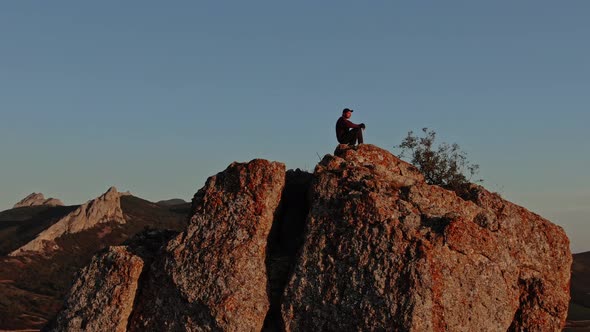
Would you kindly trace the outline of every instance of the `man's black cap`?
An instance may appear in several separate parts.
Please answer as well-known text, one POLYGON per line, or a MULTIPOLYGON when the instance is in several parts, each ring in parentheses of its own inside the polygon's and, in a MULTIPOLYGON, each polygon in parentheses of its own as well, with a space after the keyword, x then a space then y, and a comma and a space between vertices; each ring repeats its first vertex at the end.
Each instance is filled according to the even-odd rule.
POLYGON ((343 109, 342 113, 345 114, 343 113, 349 112, 353 112, 353 110, 351 109, 345 108, 346 109, 343 109))

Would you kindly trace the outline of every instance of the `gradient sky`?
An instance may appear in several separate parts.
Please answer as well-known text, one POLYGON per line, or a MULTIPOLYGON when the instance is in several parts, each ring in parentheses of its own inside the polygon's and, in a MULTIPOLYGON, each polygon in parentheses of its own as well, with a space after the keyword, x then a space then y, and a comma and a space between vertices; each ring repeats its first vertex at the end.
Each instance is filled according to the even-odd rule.
POLYGON ((188 201, 209 176, 225 169, 230 162, 263 158, 283 162, 290 168, 313 170, 320 154, 333 153, 335 146, 334 124, 344 107, 356 109, 351 120, 366 123, 365 141, 393 151, 408 131, 428 127, 436 131, 440 140, 459 144, 473 162, 479 164, 485 187, 561 225, 568 232, 573 252, 590 251, 590 149, 588 127, 590 123, 590 1, 322 1, 166 1, 58 1, 46 2, 20 0, 0 2, 0 210, 6 210, 33 191, 77 205, 98 196, 112 185, 152 201, 179 197, 188 201))

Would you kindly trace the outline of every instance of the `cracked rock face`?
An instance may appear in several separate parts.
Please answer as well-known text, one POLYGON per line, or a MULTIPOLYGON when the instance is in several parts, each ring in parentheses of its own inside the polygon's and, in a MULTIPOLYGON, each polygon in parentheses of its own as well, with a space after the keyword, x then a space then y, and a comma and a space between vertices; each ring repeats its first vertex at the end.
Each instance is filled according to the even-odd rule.
MULTIPOLYGON (((165 243, 145 266, 140 276, 118 279, 124 289, 137 286, 134 300, 110 305, 133 306, 125 320, 129 331, 278 331, 560 331, 564 324, 568 306, 571 257, 568 239, 562 229, 539 216, 509 202, 479 186, 472 186, 468 201, 451 192, 426 183, 415 167, 372 145, 353 147, 341 145, 317 165, 313 175, 297 174, 285 187, 285 165, 261 160, 232 164, 224 171, 210 178, 193 199, 193 216, 186 230, 165 243)), ((106 265, 96 264, 82 272, 79 280, 88 280, 106 265)), ((81 309, 69 319, 82 319, 88 326, 93 318, 81 309)), ((83 294, 102 295, 91 290, 83 294)), ((80 303, 80 308, 92 305, 80 303)))
POLYGON ((106 251, 94 257, 91 263, 81 271, 82 277, 75 281, 64 305, 67 309, 61 312, 57 319, 53 329, 60 331, 111 331, 122 332, 126 331, 129 316, 132 309, 138 286, 138 281, 145 263, 140 257, 135 255, 124 246, 113 246, 106 251))
POLYGON ((269 308, 269 302, 267 290, 266 249, 269 234, 285 183, 285 165, 263 160, 254 160, 248 163, 233 163, 224 171, 208 179, 206 185, 193 198, 193 216, 186 230, 168 243, 158 260, 152 265, 146 289, 138 299, 137 309, 132 319, 131 329, 137 331, 192 330, 260 331, 269 308))
POLYGON ((564 324, 568 306, 571 257, 568 238, 560 227, 477 186, 473 187, 473 201, 465 201, 451 192, 436 186, 427 185, 414 167, 396 158, 386 151, 371 145, 361 145, 352 149, 341 144, 333 156, 326 156, 316 168, 312 202, 303 249, 284 295, 281 314, 287 331, 323 330, 494 331, 559 331, 564 324))

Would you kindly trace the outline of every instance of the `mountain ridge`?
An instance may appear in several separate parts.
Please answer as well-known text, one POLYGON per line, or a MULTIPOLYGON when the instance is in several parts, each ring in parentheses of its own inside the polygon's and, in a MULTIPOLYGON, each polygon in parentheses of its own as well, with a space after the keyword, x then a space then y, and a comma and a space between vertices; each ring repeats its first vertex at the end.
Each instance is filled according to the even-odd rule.
POLYGON ((16 203, 13 207, 14 208, 43 205, 50 206, 62 206, 64 205, 62 201, 58 199, 52 198, 45 199, 44 195, 41 193, 32 193, 27 196, 20 201, 16 203))
POLYGON ((122 224, 126 222, 120 204, 120 196, 130 194, 124 193, 119 193, 115 187, 110 187, 104 194, 79 206, 77 209, 58 221, 42 232, 33 240, 9 254, 11 256, 15 256, 29 254, 32 252, 43 253, 54 250, 59 250, 56 246, 55 239, 66 234, 76 233, 93 227, 102 222, 109 221, 114 221, 122 224))
MULTIPOLYGON (((42 328, 62 306, 65 293, 71 287, 72 279, 79 269, 88 264, 94 254, 111 245, 120 245, 142 232, 168 229, 177 232, 183 229, 188 219, 189 204, 165 207, 125 193, 118 193, 118 206, 126 223, 120 223, 121 219, 114 220, 104 219, 97 223, 77 225, 77 232, 63 232, 51 240, 52 245, 51 250, 22 250, 19 255, 8 256, 9 252, 14 252, 37 238, 42 233, 68 216, 80 215, 86 217, 93 214, 90 204, 81 210, 82 205, 64 206, 39 206, 21 207, 0 212, 0 247, 3 251, 0 257, 0 293, 0 330, 42 328)), ((98 200, 103 194, 90 201, 98 200)))

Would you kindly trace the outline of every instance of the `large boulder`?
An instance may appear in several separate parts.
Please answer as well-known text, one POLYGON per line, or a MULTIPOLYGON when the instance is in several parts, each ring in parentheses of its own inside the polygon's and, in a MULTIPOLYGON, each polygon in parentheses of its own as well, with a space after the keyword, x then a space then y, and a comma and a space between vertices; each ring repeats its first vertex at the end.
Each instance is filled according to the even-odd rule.
POLYGON ((151 263, 162 246, 179 232, 168 230, 159 230, 151 229, 138 234, 123 245, 110 247, 97 254, 88 265, 81 270, 70 291, 67 295, 63 310, 59 314, 45 329, 51 331, 113 331, 122 332, 126 331, 129 324, 129 318, 134 307, 134 303, 140 288, 140 278, 151 263))
POLYGON ((453 192, 425 183, 422 175, 412 166, 398 159, 386 151, 371 145, 352 147, 340 145, 333 156, 327 155, 315 169, 312 201, 303 248, 285 292, 282 304, 282 315, 286 331, 324 330, 329 331, 372 330, 449 331, 560 331, 565 321, 569 297, 568 293, 571 258, 568 239, 560 227, 477 186, 472 187, 471 200, 464 200, 453 192))
POLYGON ((138 287, 138 281, 144 266, 143 260, 131 252, 125 246, 112 246, 106 251, 94 257, 91 263, 81 271, 82 277, 77 279, 68 295, 65 305, 66 310, 62 310, 53 329, 61 331, 111 331, 122 332, 126 331, 129 316, 131 312, 138 287))
POLYGON ((168 243, 158 260, 152 265, 145 291, 138 298, 135 312, 129 329, 137 331, 198 330, 260 331, 269 308, 269 296, 267 292, 266 248, 269 235, 281 197, 285 182, 285 165, 263 160, 254 160, 248 163, 233 163, 224 171, 208 179, 205 186, 193 198, 193 215, 187 229, 168 243))

